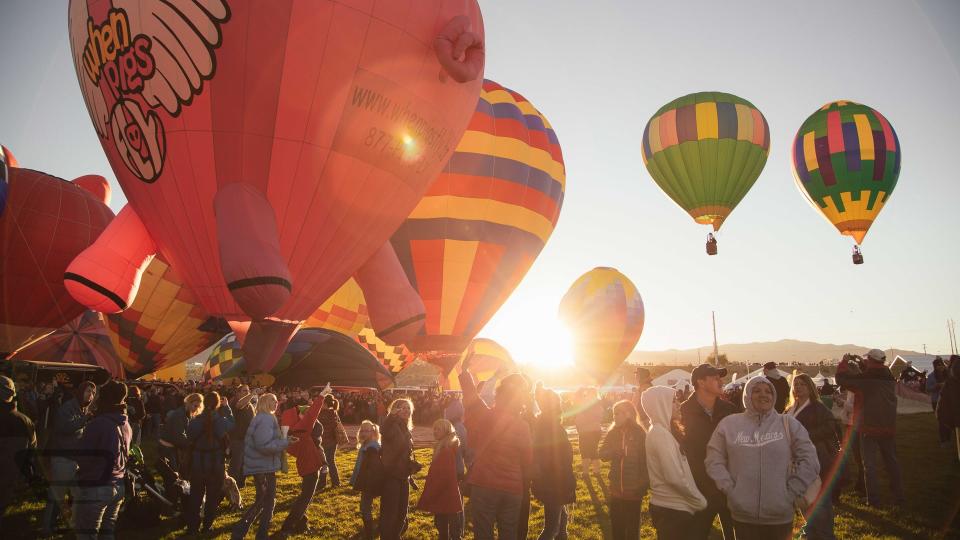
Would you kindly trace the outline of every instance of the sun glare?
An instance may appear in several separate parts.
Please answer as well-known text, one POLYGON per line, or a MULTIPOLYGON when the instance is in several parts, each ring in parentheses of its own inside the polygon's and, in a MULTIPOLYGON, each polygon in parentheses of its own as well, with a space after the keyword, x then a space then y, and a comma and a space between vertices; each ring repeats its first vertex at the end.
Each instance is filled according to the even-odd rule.
POLYGON ((514 324, 499 327, 497 332, 486 336, 497 341, 507 349, 517 364, 545 370, 557 370, 572 367, 574 363, 573 358, 573 343, 570 330, 554 316, 532 323, 528 321, 518 321, 514 324))

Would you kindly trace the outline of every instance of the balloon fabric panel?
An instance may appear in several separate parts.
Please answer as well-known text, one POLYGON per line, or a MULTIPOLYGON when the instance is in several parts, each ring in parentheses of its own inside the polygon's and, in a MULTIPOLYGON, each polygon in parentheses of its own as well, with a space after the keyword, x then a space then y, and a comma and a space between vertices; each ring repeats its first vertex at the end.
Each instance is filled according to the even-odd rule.
POLYGON ((870 227, 896 186, 900 170, 901 152, 899 141, 891 124, 881 113, 867 106, 848 101, 839 101, 826 104, 803 123, 794 140, 792 162, 797 185, 814 207, 818 210, 844 235, 852 236, 858 244, 862 242, 870 227))
POLYGON ((181 363, 207 348, 229 332, 229 328, 224 320, 208 316, 198 304, 194 296, 170 267, 161 257, 155 257, 142 274, 137 295, 129 308, 119 313, 106 316, 108 333, 128 373, 135 378, 181 363))
POLYGON ((405 345, 394 346, 388 345, 378 338, 375 333, 371 328, 364 328, 355 336, 355 340, 376 358, 391 374, 396 375, 411 364, 417 358, 405 345))
POLYGON ((368 324, 367 309, 363 293, 355 280, 351 279, 345 283, 312 314, 307 319, 301 328, 325 328, 352 337, 356 336, 368 324))
POLYGON ((303 321, 379 248, 415 205, 448 158, 467 123, 482 79, 461 83, 449 79, 434 47, 435 40, 458 15, 468 19, 475 39, 484 37, 481 15, 474 0, 425 0, 412 3, 316 1, 226 2, 222 0, 182 0, 175 9, 167 3, 132 0, 70 0, 69 28, 75 66, 87 107, 108 158, 127 197, 168 262, 183 278, 207 313, 229 319, 249 320, 233 297, 243 287, 265 289, 264 298, 281 298, 272 314, 281 320, 303 321), (278 259, 291 275, 284 294, 271 293, 284 287, 273 275, 254 276, 228 290, 213 202, 227 184, 246 183, 268 204, 276 220, 278 259), (118 61, 99 54, 103 29, 113 30, 118 61), (137 72, 114 76, 125 64, 139 67, 137 72))
POLYGON ((468 128, 444 170, 408 218, 394 234, 391 242, 410 282, 420 294, 426 308, 426 318, 423 333, 406 344, 416 352, 435 351, 457 354, 463 351, 515 288, 547 241, 559 217, 565 186, 565 171, 558 139, 546 118, 523 96, 487 79, 468 128))
POLYGON ((650 174, 665 193, 701 224, 712 224, 716 231, 755 182, 766 161, 769 150, 769 129, 765 118, 751 103, 736 96, 717 92, 702 92, 682 97, 662 107, 645 126, 642 143, 642 156, 650 174))

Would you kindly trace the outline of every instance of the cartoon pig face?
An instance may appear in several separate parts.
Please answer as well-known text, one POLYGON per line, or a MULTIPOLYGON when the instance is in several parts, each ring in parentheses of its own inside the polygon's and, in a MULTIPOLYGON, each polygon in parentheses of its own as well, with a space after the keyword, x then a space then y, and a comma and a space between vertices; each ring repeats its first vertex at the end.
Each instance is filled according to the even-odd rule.
POLYGON ((483 24, 476 0, 427 0, 365 3, 343 0, 244 2, 229 0, 183 0, 175 4, 157 0, 70 0, 69 29, 76 71, 93 124, 127 199, 159 251, 189 286, 208 313, 237 321, 270 317, 284 321, 302 321, 374 254, 411 211, 454 150, 473 112, 483 78, 483 24))

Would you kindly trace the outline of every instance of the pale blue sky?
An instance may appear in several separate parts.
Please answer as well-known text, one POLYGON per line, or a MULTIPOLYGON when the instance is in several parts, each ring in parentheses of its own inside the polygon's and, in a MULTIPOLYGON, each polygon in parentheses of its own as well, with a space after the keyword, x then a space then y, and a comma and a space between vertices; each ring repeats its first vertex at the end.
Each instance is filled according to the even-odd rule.
MULTIPOLYGON (((558 228, 526 279, 481 335, 500 340, 522 360, 552 337, 558 301, 574 278, 596 266, 615 266, 634 280, 644 299, 648 318, 638 349, 692 348, 710 342, 710 310, 716 310, 721 343, 789 338, 873 346, 949 351, 945 318, 960 318, 959 256, 956 237, 960 229, 957 133, 960 125, 960 2, 851 1, 785 2, 690 2, 482 0, 487 32, 487 77, 522 93, 550 119, 561 141, 567 166, 567 193, 558 228), (697 225, 658 189, 644 169, 639 148, 643 125, 660 106, 678 96, 703 89, 730 92, 752 101, 765 115, 771 128, 771 152, 765 171, 722 229, 719 257, 706 257, 702 247, 708 229, 697 225), (904 152, 899 186, 864 242, 865 265, 854 267, 849 258, 850 243, 813 210, 796 189, 789 163, 791 140, 802 121, 824 103, 838 98, 865 103, 881 111, 896 128, 904 152)), ((0 103, 0 140, 27 166, 69 178, 88 173, 104 174, 114 186, 114 209, 125 203, 85 112, 69 55, 65 0, 1 0, 0 40, 4 69, 0 103)))

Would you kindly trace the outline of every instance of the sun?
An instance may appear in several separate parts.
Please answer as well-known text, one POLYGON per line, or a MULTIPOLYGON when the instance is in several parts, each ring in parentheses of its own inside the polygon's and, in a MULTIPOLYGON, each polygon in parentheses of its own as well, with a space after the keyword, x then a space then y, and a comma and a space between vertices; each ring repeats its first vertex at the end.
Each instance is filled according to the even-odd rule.
POLYGON ((507 349, 516 363, 521 367, 526 366, 542 370, 563 370, 574 366, 573 342, 570 330, 559 320, 555 312, 546 314, 525 314, 515 314, 511 318, 504 317, 497 321, 499 324, 485 332, 484 336, 496 341, 507 349))

